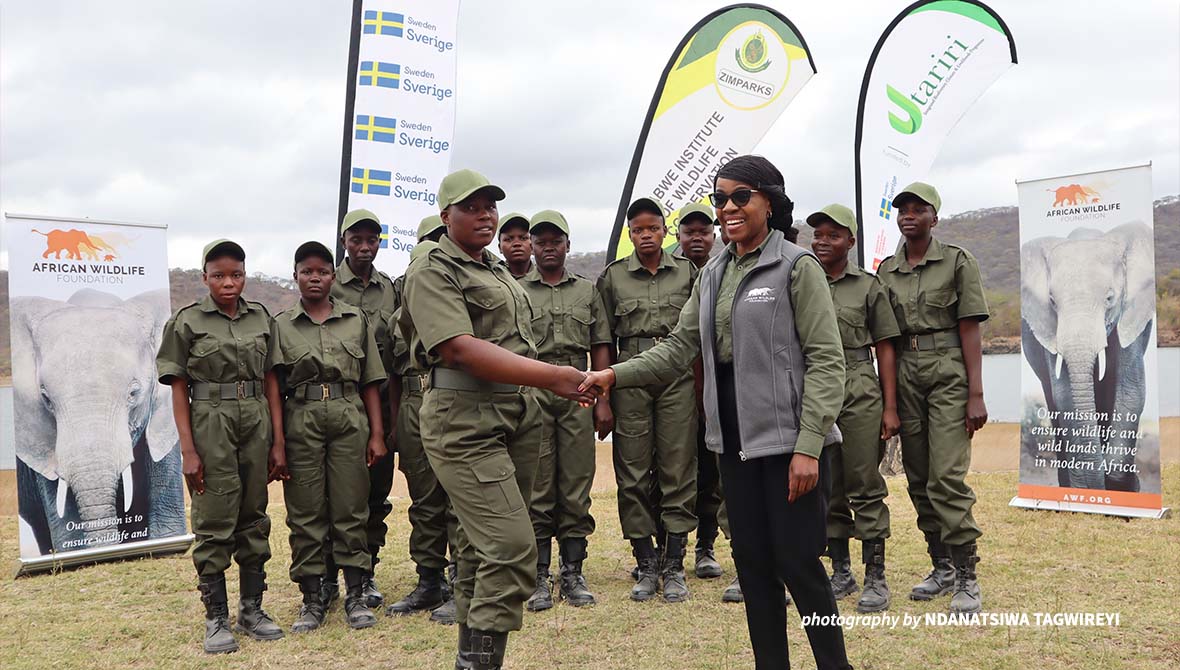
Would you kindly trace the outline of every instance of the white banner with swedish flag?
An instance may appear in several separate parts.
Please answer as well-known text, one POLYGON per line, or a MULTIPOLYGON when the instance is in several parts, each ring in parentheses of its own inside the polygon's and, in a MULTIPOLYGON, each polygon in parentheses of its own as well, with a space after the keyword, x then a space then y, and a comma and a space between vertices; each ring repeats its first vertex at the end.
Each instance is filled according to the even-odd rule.
POLYGON ((455 121, 456 72, 456 34, 459 0, 354 0, 350 71, 343 153, 340 218, 349 210, 362 207, 377 213, 382 225, 381 250, 376 262, 381 269, 394 276, 404 271, 416 239, 416 227, 423 217, 437 213, 437 186, 449 171, 455 121))
MULTIPOLYGON (((648 194, 660 200, 665 208, 672 211, 694 201, 705 203, 717 170, 734 157, 751 152, 816 70, 805 41, 791 22, 783 15, 763 5, 741 4, 717 10, 700 20, 686 35, 673 53, 654 95, 631 164, 608 249, 608 259, 627 257, 634 248, 624 233, 626 208, 634 197, 648 194)), ((675 244, 675 235, 667 236, 666 245, 675 244)))

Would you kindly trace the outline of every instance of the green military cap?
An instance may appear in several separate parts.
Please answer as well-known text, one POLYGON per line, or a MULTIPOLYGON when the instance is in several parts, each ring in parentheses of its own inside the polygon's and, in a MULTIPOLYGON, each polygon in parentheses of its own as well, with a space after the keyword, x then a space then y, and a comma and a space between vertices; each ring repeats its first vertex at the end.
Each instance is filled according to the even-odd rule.
POLYGON ((223 238, 212 241, 203 248, 201 265, 202 271, 211 256, 218 252, 217 256, 226 255, 232 257, 241 262, 245 261, 245 253, 243 248, 237 243, 227 239, 223 238))
POLYGON ((931 185, 921 182, 914 182, 907 186, 893 197, 892 204, 896 208, 906 196, 915 197, 932 206, 937 214, 941 207, 941 199, 936 189, 931 185))
POLYGON ((833 203, 824 207, 820 210, 809 215, 806 219, 806 223, 812 227, 816 227, 823 222, 829 220, 848 229, 853 237, 857 236, 858 228, 855 215, 852 210, 845 206, 840 204, 833 203))
POLYGON ((677 221, 677 225, 681 224, 689 217, 695 215, 703 216, 711 226, 715 221, 715 209, 696 202, 692 202, 679 209, 676 214, 677 221))
POLYGON ((420 242, 425 238, 440 229, 446 227, 439 215, 431 215, 422 219, 417 230, 417 240, 420 242))
POLYGON ((512 212, 500 218, 497 232, 497 236, 503 233, 505 229, 511 225, 522 225, 527 233, 530 226, 529 219, 523 214, 516 212, 512 212))
POLYGON ((381 232, 381 224, 376 214, 366 209, 355 209, 348 212, 343 219, 340 228, 340 234, 343 235, 346 231, 355 226, 362 223, 369 223, 377 232, 381 232))
POLYGON ((421 242, 415 245, 411 251, 410 256, 410 262, 411 262, 424 255, 434 248, 438 248, 438 243, 428 240, 427 241, 421 242))
POLYGON ((467 198, 480 190, 487 189, 496 201, 503 200, 506 196, 502 188, 493 184, 483 175, 470 169, 463 169, 449 174, 443 179, 438 191, 438 202, 440 211, 467 198))
POLYGON ((626 213, 626 218, 629 221, 642 212, 657 213, 662 219, 666 216, 664 208, 658 199, 650 196, 641 196, 633 201, 628 207, 626 213))
POLYGON ((544 224, 548 224, 553 226, 568 237, 570 232, 565 218, 559 211, 548 209, 536 213, 531 219, 529 223, 529 232, 531 233, 544 224))

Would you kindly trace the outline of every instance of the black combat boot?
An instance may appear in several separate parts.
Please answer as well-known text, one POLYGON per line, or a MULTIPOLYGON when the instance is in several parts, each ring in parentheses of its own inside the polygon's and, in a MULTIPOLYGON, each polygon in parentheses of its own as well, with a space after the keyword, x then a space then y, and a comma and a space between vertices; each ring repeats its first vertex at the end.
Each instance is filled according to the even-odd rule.
POLYGON ((508 633, 469 629, 468 646, 465 650, 461 642, 455 665, 456 670, 502 670, 508 633))
POLYGON ((321 578, 321 590, 320 597, 325 611, 329 610, 338 599, 340 591, 339 580, 339 570, 331 570, 321 578))
POLYGON ((346 622, 352 629, 362 629, 371 627, 377 623, 376 617, 367 604, 364 592, 366 582, 369 576, 368 571, 362 568, 350 567, 343 568, 347 592, 344 606, 346 622))
POLYGON ((457 655, 455 663, 455 670, 463 670, 463 666, 459 665, 465 652, 470 652, 471 632, 466 624, 460 623, 458 626, 458 632, 457 655))
POLYGON ((447 580, 444 586, 444 603, 431 611, 430 621, 446 625, 454 625, 456 622, 457 610, 454 596, 455 584, 457 573, 457 567, 455 563, 450 563, 446 570, 447 580))
POLYGON ((302 594, 302 605, 297 618, 291 627, 291 633, 303 633, 312 631, 323 625, 326 611, 326 607, 322 597, 322 576, 311 576, 299 579, 299 587, 302 594))
POLYGON ((735 576, 731 584, 725 588, 720 599, 724 603, 740 603, 744 602, 744 595, 741 587, 739 578, 735 576))
POLYGON ((923 581, 913 587, 909 596, 911 600, 920 601, 928 601, 952 591, 956 575, 948 548, 941 540, 938 532, 926 533, 926 539, 928 546, 928 552, 932 561, 933 569, 923 581))
POLYGON ((964 545, 950 546, 955 575, 954 585, 949 609, 952 614, 974 614, 982 611, 982 599, 981 590, 978 583, 975 567, 979 560, 975 541, 964 545))
POLYGON ((635 601, 647 601, 656 595, 659 587, 659 561, 650 537, 641 539, 632 539, 633 554, 637 560, 636 576, 636 582, 631 591, 630 598, 635 601))
POLYGON ((722 569, 714 554, 714 545, 718 532, 718 526, 715 513, 711 519, 701 518, 698 522, 696 537, 695 558, 694 572, 697 578, 704 579, 720 578, 723 573, 722 569))
POLYGON ((553 608, 552 585, 550 570, 552 554, 550 539, 537 539, 538 558, 536 576, 536 587, 533 593, 526 602, 526 608, 531 612, 544 611, 553 608))
POLYGON ((832 572, 830 579, 831 587, 835 598, 839 600, 859 590, 857 583, 851 572, 849 542, 848 538, 828 538, 828 554, 831 560, 832 572))
POLYGON ((445 602, 445 582, 442 569, 425 568, 418 565, 417 570, 419 576, 417 585, 407 596, 391 605, 386 610, 386 614, 390 616, 408 615, 423 611, 435 609, 445 602))
POLYGON ((683 564, 687 545, 687 534, 667 533, 665 552, 660 571, 663 588, 663 597, 666 602, 677 603, 687 600, 689 596, 683 564))
POLYGON ((384 596, 377 587, 375 580, 375 575, 376 567, 379 562, 378 553, 381 547, 377 546, 369 546, 369 554, 372 558, 371 564, 371 568, 366 579, 363 591, 368 607, 372 609, 377 609, 383 606, 384 602, 384 596))
POLYGON ((884 611, 889 608, 891 598, 885 576, 885 539, 866 540, 862 542, 862 555, 865 568, 864 589, 857 603, 856 608, 859 613, 872 613, 884 611))
POLYGON ((240 597, 237 621, 234 627, 235 632, 244 633, 253 639, 266 641, 284 638, 283 631, 262 608, 263 593, 267 590, 265 573, 261 571, 253 571, 242 568, 240 572, 240 597))
POLYGON ((596 604, 595 596, 589 590, 582 571, 583 563, 587 555, 587 540, 583 538, 566 538, 560 542, 560 551, 562 560, 561 585, 560 597, 576 607, 596 604))
POLYGON ((203 645, 204 651, 209 654, 235 653, 239 648, 230 628, 228 613, 228 606, 224 573, 219 573, 211 576, 200 576, 198 588, 206 611, 205 634, 203 645))

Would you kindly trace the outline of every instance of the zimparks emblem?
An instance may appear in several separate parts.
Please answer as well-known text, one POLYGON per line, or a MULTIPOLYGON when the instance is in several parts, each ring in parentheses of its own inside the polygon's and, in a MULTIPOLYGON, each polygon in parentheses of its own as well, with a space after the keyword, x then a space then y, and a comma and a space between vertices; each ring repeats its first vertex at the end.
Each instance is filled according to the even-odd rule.
POLYGON ((771 65, 764 36, 760 31, 749 36, 740 48, 735 49, 735 59, 740 68, 749 73, 756 73, 764 71, 771 65))

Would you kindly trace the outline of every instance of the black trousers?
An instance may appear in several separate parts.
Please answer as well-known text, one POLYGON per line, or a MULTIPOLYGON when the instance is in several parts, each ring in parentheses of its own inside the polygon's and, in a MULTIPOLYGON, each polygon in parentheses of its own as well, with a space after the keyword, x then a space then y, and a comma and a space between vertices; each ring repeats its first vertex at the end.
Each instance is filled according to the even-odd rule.
MULTIPOLYGON (((827 495, 831 485, 831 472, 826 458, 820 458, 819 482, 814 490, 788 504, 789 467, 793 454, 763 457, 741 461, 737 455, 741 448, 732 365, 717 365, 718 399, 724 446, 719 465, 727 505, 734 559, 745 599, 747 622, 757 670, 783 670, 790 667, 787 640, 785 587, 790 593, 800 615, 836 616, 838 611, 828 576, 820 560, 826 546, 827 495)), ((849 668, 842 629, 836 625, 809 625, 806 630, 818 670, 842 670, 849 668)))

